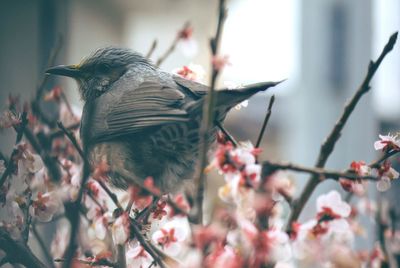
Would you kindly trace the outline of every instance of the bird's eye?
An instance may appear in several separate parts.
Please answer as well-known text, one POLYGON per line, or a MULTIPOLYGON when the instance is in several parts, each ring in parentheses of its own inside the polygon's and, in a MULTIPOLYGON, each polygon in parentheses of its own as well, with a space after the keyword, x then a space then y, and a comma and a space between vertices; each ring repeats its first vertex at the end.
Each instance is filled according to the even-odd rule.
POLYGON ((109 65, 104 63, 100 63, 97 67, 97 71, 101 73, 108 73, 110 70, 111 69, 109 65))

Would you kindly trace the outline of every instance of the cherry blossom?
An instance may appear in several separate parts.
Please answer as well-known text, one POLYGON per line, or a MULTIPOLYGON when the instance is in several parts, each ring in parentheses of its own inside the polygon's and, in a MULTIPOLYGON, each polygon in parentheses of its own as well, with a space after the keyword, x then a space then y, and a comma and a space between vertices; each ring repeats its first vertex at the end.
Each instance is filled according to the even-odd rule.
POLYGON ((191 63, 188 65, 186 65, 180 68, 174 69, 172 72, 186 79, 197 82, 203 82, 205 77, 205 72, 204 68, 200 65, 199 65, 191 63))
POLYGON ((2 115, 0 117, 0 130, 10 128, 17 125, 21 123, 20 119, 10 111, 6 110, 8 111, 4 111, 2 115))
POLYGON ((130 231, 129 226, 130 224, 129 219, 129 215, 126 213, 124 213, 116 219, 111 228, 111 230, 113 238, 115 244, 124 245, 125 243, 128 239, 130 235, 130 231))
POLYGON ((109 220, 111 215, 102 215, 99 217, 97 217, 93 223, 94 231, 95 231, 95 235, 98 239, 103 240, 104 240, 107 234, 107 230, 109 220))
POLYGON ((198 46, 197 43, 193 37, 193 27, 188 23, 184 25, 184 27, 178 33, 177 37, 178 42, 177 45, 178 49, 182 51, 183 55, 187 57, 192 57, 196 55, 198 50, 198 46))
POLYGON ((43 168, 43 162, 40 156, 31 152, 24 143, 20 143, 22 144, 17 145, 18 151, 19 151, 16 157, 16 159, 18 162, 18 174, 25 175, 33 174, 37 172, 41 169, 43 168))
POLYGON ((31 216, 39 220, 39 221, 46 222, 50 221, 57 212, 61 209, 62 205, 61 201, 55 192, 50 192, 44 193, 39 192, 37 195, 36 199, 32 199, 32 204, 30 207, 30 212, 31 216))
POLYGON ((229 56, 225 55, 223 56, 213 56, 212 60, 212 64, 215 70, 222 71, 226 66, 230 64, 229 61, 229 56))
POLYGON ((235 268, 239 268, 244 267, 244 260, 241 256, 239 252, 233 248, 227 245, 218 251, 216 251, 216 254, 210 258, 209 259, 207 263, 207 267, 216 267, 235 268))
POLYGON ((17 193, 13 187, 7 192, 6 197, 5 204, 2 211, 2 219, 0 222, 0 226, 6 229, 14 239, 19 239, 21 235, 21 232, 23 228, 24 214, 20 207, 26 205, 27 201, 25 197, 17 193))
POLYGON ((325 216, 331 217, 334 218, 344 218, 349 216, 351 211, 351 207, 345 202, 341 200, 341 196, 340 195, 337 191, 333 190, 328 193, 320 196, 319 196, 317 200, 317 211, 321 218, 325 216))
POLYGON ((153 261, 153 260, 149 253, 138 243, 128 247, 128 249, 126 252, 126 258, 127 266, 128 268, 132 268, 143 267, 143 268, 150 267, 153 261))
POLYGON ((358 161, 360 162, 353 161, 350 166, 351 168, 357 175, 362 176, 366 176, 370 175, 371 169, 364 161, 358 161))
POLYGON ((378 169, 373 169, 372 171, 372 175, 380 177, 379 181, 376 184, 377 189, 382 192, 387 191, 391 186, 391 181, 399 178, 399 174, 396 170, 392 168, 391 163, 390 161, 386 160, 380 165, 378 169))
POLYGON ((376 141, 374 144, 375 151, 376 150, 389 151, 394 150, 399 151, 400 149, 400 140, 398 137, 398 135, 393 135, 387 134, 389 135, 379 135, 380 140, 376 141))
POLYGON ((171 256, 176 256, 182 251, 183 247, 183 243, 187 238, 189 234, 189 228, 187 220, 184 218, 176 217, 170 221, 166 222, 161 228, 153 233, 152 238, 155 244, 159 246, 163 249, 165 253, 171 256))

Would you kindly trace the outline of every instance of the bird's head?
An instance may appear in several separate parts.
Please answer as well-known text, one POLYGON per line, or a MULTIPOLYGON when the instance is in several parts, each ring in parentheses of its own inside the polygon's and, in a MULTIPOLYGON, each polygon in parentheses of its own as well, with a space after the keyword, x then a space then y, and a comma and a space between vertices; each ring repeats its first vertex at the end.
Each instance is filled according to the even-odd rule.
POLYGON ((112 84, 116 81, 133 65, 143 64, 148 66, 152 66, 147 59, 140 55, 128 49, 112 47, 106 47, 96 51, 90 56, 86 58, 80 63, 76 65, 62 65, 53 67, 46 70, 46 74, 51 74, 72 77, 78 82, 81 95, 84 101, 89 101, 96 98, 110 89, 112 84))

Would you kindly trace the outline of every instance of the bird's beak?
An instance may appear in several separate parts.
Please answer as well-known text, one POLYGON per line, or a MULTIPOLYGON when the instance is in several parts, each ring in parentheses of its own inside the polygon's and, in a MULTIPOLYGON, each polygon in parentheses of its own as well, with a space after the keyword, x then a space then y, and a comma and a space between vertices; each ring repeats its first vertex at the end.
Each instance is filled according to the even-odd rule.
POLYGON ((83 74, 77 65, 60 65, 58 66, 52 67, 46 70, 46 74, 50 74, 57 75, 65 76, 75 78, 79 77, 83 74))

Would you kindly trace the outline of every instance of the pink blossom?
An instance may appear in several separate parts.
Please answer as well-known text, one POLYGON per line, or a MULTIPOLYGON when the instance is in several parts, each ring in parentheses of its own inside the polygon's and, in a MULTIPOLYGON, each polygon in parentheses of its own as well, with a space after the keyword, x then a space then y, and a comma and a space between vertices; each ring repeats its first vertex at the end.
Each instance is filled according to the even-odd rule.
POLYGON ((392 168, 391 163, 390 161, 386 160, 380 165, 378 169, 373 169, 372 171, 372 175, 375 175, 380 177, 379 181, 377 181, 376 186, 378 190, 379 191, 383 192, 387 190, 391 187, 391 181, 399 178, 399 174, 396 170, 392 168))
POLYGON ((156 219, 160 220, 165 216, 168 214, 166 210, 167 202, 165 201, 159 200, 157 203, 156 207, 153 209, 152 214, 153 219, 156 219))
POLYGON ((102 215, 103 216, 97 217, 98 218, 94 221, 93 225, 95 233, 95 235, 98 239, 103 240, 106 238, 107 232, 108 222, 108 218, 102 215))
POLYGON ((158 230, 154 232, 152 236, 152 240, 164 250, 166 254, 173 256, 178 255, 181 251, 183 247, 182 242, 186 240, 189 234, 189 227, 186 218, 175 218, 172 220, 167 222, 158 230))
POLYGON ((127 213, 123 213, 122 215, 118 217, 114 223, 111 228, 114 243, 121 245, 125 244, 125 243, 128 239, 130 235, 130 227, 129 229, 130 224, 129 217, 127 213))
POLYGON ((61 209, 62 205, 60 200, 56 193, 54 192, 49 192, 42 194, 44 193, 39 192, 36 199, 32 201, 32 205, 30 207, 30 213, 32 217, 36 218, 40 221, 45 222, 49 222, 57 212, 61 209))
POLYGON ((366 176, 370 175, 371 169, 364 161, 358 161, 360 162, 353 161, 350 166, 353 171, 355 171, 356 174, 360 176, 366 176))
POLYGON ((215 267, 234 268, 239 268, 244 267, 244 260, 239 251, 227 245, 216 255, 216 256, 212 261, 212 263, 208 261, 208 265, 211 267, 215 267))
POLYGON ((400 139, 398 139, 398 135, 393 135, 387 134, 389 135, 379 135, 380 140, 376 141, 374 144, 374 146, 375 150, 379 150, 386 151, 396 150, 396 151, 400 150, 400 139))
POLYGON ((180 68, 173 70, 172 72, 184 78, 192 81, 201 82, 204 80, 205 74, 204 68, 202 66, 190 63, 187 67, 186 65, 180 68))
POLYGON ((354 193, 355 194, 359 196, 361 196, 365 194, 366 188, 366 182, 356 180, 352 180, 345 178, 340 178, 339 181, 340 184, 345 191, 354 193))
POLYGON ((188 23, 186 23, 183 28, 184 29, 181 29, 178 33, 178 38, 183 39, 188 39, 192 37, 193 33, 193 27, 188 23))
POLYGON ((6 193, 6 197, 4 209, 2 211, 2 221, 0 221, 0 228, 2 227, 6 229, 14 239, 19 239, 24 226, 24 215, 19 205, 26 205, 27 201, 25 197, 17 194, 14 188, 12 188, 6 193))
POLYGON ((152 257, 150 255, 140 244, 135 244, 137 245, 130 246, 126 252, 126 257, 127 267, 129 268, 146 267, 150 267, 153 261, 152 257))
POLYGON ((330 216, 334 218, 348 217, 350 215, 351 209, 351 208, 346 202, 342 201, 340 194, 337 191, 333 190, 328 193, 323 195, 320 195, 317 199, 317 212, 320 214, 325 214, 330 216))
MULTIPOLYGON (((190 206, 187 200, 184 195, 180 193, 174 196, 173 200, 178 207, 182 210, 186 212, 189 212, 190 210, 190 206)), ((170 210, 169 217, 171 217, 171 218, 176 215, 180 215, 178 211, 175 211, 175 210, 171 205, 170 210)))
POLYGON ((6 110, 8 111, 4 111, 2 115, 0 117, 0 130, 10 128, 17 125, 21 123, 20 119, 16 116, 10 111, 6 110))
POLYGON ((230 64, 229 61, 229 56, 226 55, 222 56, 216 55, 217 56, 213 56, 212 61, 213 68, 218 71, 222 71, 226 66, 230 64))
POLYGON ((33 174, 37 172, 43 168, 43 162, 40 156, 31 152, 24 143, 20 143, 22 144, 17 145, 17 147, 19 151, 16 157, 16 159, 18 162, 18 173, 24 175, 33 174))

